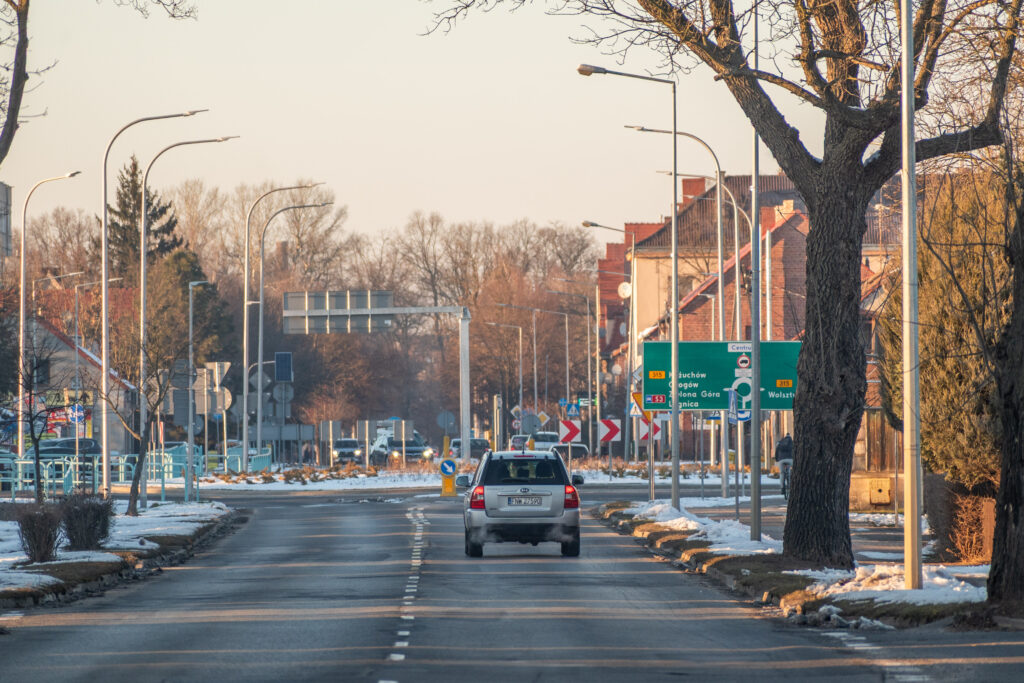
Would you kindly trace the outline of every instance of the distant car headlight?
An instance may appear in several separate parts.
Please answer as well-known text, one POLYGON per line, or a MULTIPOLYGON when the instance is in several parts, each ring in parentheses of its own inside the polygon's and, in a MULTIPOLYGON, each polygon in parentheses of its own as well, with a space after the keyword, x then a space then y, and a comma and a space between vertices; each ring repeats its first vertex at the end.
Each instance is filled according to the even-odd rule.
POLYGON ((423 452, 423 457, 426 458, 431 458, 435 453, 435 451, 431 448, 426 448, 423 452))
POLYGON ((362 449, 355 449, 354 451, 354 455, 358 456, 362 454, 362 449))
POLYGON ((392 457, 397 458, 401 457, 401 453, 400 451, 394 450, 391 454, 392 457))

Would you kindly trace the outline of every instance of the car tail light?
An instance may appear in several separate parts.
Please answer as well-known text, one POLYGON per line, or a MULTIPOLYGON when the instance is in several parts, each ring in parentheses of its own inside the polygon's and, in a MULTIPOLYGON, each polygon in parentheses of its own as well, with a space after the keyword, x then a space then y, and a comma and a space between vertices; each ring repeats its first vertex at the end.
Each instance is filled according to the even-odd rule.
POLYGON ((484 486, 476 486, 471 495, 470 502, 470 509, 476 509, 481 510, 485 508, 484 486))
POLYGON ((579 508, 579 499, 577 491, 573 485, 565 485, 565 490, 564 509, 572 509, 579 508))

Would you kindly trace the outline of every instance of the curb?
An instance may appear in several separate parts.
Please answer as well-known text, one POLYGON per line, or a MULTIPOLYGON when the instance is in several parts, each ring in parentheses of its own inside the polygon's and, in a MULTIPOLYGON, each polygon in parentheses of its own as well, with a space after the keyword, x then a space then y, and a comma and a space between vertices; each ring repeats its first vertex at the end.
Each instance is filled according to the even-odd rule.
POLYGON ((193 556, 197 550, 232 531, 235 526, 246 521, 249 517, 241 515, 235 510, 231 511, 215 520, 208 529, 182 547, 147 558, 137 560, 134 566, 129 568, 127 560, 122 560, 122 568, 102 575, 96 579, 69 587, 62 583, 38 587, 33 594, 8 598, 0 598, 0 609, 20 609, 37 606, 71 603, 84 598, 102 595, 106 590, 131 581, 139 581, 161 573, 164 567, 175 566, 183 563, 193 556))
POLYGON ((631 518, 619 517, 615 511, 609 512, 605 504, 592 509, 592 516, 605 525, 623 534, 632 536, 644 545, 650 552, 669 559, 674 565, 682 567, 691 572, 703 574, 730 589, 748 596, 760 605, 775 605, 785 608, 781 597, 768 592, 759 595, 754 591, 738 584, 734 576, 719 570, 710 564, 692 559, 690 552, 679 553, 665 549, 663 543, 671 539, 671 535, 665 538, 650 539, 650 534, 661 529, 656 522, 644 521, 636 524, 631 518))

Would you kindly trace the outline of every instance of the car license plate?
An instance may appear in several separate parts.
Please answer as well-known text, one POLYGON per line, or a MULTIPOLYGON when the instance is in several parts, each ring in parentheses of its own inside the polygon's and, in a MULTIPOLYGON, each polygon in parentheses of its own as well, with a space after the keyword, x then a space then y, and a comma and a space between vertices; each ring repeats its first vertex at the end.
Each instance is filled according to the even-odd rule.
POLYGON ((541 505, 541 496, 510 496, 508 499, 508 506, 537 506, 541 505))

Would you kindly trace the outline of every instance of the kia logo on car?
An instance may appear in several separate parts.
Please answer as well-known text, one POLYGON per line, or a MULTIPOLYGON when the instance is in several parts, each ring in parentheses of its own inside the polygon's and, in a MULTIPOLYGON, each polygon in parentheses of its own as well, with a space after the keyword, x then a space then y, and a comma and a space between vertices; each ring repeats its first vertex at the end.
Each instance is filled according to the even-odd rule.
POLYGON ((521 494, 522 493, 526 493, 529 492, 530 489, 528 487, 524 487, 520 489, 521 494))

